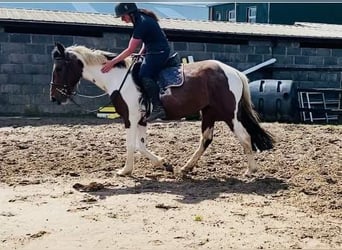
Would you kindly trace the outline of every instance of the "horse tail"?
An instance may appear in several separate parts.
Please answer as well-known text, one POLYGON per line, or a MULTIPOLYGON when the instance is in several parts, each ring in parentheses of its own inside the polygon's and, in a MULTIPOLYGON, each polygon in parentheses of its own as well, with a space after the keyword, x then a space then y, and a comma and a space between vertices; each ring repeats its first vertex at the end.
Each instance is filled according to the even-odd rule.
POLYGON ((247 131, 251 138, 251 142, 253 151, 259 150, 262 151, 272 149, 274 145, 274 139, 272 134, 268 132, 260 126, 260 121, 259 116, 255 110, 251 101, 251 97, 249 87, 249 81, 245 74, 239 71, 237 71, 240 78, 243 84, 243 90, 242 97, 239 103, 239 108, 237 116, 238 120, 240 121, 247 131))

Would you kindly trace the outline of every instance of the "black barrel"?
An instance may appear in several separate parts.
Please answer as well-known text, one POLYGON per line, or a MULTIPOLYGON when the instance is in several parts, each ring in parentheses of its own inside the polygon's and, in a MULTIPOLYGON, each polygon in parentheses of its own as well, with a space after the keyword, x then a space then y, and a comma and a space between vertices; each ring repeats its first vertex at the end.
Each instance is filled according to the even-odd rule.
POLYGON ((270 79, 268 80, 260 80, 254 81, 249 83, 252 101, 256 110, 259 114, 262 121, 273 122, 277 121, 282 122, 293 122, 298 119, 297 102, 298 104, 295 85, 294 85, 292 80, 278 80, 270 79))

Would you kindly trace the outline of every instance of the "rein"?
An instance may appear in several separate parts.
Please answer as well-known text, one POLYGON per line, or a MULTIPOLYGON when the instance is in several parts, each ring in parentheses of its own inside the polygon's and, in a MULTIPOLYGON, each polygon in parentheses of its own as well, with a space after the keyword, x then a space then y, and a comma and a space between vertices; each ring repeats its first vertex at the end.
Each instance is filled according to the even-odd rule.
POLYGON ((130 73, 133 66, 139 59, 142 56, 140 55, 135 55, 133 58, 133 60, 124 77, 118 90, 120 92, 124 84, 125 83, 129 73, 130 73))
POLYGON ((77 96, 86 98, 91 99, 99 98, 105 96, 109 94, 105 93, 95 96, 90 96, 77 93, 76 94, 77 96))
POLYGON ((107 93, 96 96, 87 96, 79 94, 76 91, 71 93, 71 95, 67 93, 66 89, 68 85, 64 84, 58 84, 51 82, 50 85, 52 86, 56 86, 56 90, 61 94, 65 96, 73 103, 80 108, 88 113, 93 113, 98 111, 98 109, 91 110, 85 109, 79 104, 74 100, 73 96, 77 96, 89 98, 96 98, 101 97, 105 95, 107 95, 107 93), (58 88, 59 85, 60 87, 61 85, 62 89, 58 88))
MULTIPOLYGON (((97 109, 89 110, 90 109, 85 109, 73 99, 74 98, 69 97, 70 101, 80 108, 88 113, 94 113, 98 111, 98 107, 97 109)), ((110 102, 106 105, 108 105, 112 102, 110 102)))

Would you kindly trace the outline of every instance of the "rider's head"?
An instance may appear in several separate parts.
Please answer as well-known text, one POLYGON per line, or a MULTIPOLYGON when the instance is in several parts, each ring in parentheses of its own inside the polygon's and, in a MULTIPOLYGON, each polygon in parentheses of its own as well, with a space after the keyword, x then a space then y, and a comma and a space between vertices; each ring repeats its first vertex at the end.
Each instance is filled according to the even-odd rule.
POLYGON ((116 17, 121 17, 125 15, 128 15, 137 11, 138 11, 137 5, 134 3, 120 3, 115 6, 115 13, 116 17))

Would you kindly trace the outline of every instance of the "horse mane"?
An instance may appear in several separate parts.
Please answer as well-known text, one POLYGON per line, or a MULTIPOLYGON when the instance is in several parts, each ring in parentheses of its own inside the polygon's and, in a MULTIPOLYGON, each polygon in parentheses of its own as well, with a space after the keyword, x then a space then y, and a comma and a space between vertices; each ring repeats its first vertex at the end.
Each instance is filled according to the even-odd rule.
MULTIPOLYGON (((89 65, 94 65, 103 64, 118 55, 107 51, 91 49, 84 46, 76 45, 67 48, 66 51, 75 54, 84 64, 89 65)), ((132 60, 129 58, 126 59, 116 64, 116 67, 122 67, 126 68, 131 64, 132 60)))

